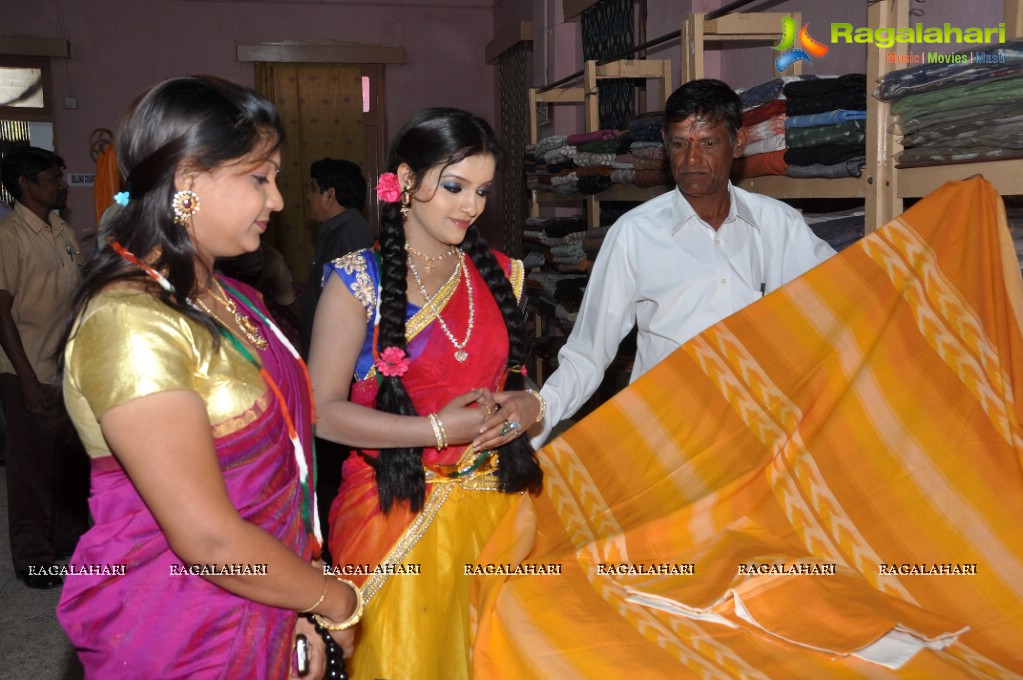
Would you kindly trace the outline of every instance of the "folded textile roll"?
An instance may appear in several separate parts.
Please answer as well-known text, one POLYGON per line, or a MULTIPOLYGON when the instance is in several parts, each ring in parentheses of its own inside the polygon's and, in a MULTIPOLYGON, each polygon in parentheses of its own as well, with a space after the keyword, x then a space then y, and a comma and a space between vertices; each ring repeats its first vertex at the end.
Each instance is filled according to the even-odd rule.
POLYGON ((1023 75, 1016 75, 1007 78, 955 86, 906 96, 894 103, 891 108, 892 113, 900 118, 917 116, 939 112, 987 105, 1020 106, 1023 102, 1023 75))
POLYGON ((815 146, 790 149, 785 150, 785 161, 790 167, 794 165, 811 165, 816 163, 831 164, 842 162, 865 155, 863 144, 827 144, 815 146))
POLYGON ((853 120, 842 123, 808 127, 790 128, 785 133, 786 147, 795 148, 813 146, 823 144, 833 144, 837 143, 850 144, 865 144, 866 121, 853 120))
POLYGON ((589 176, 585 177, 580 177, 578 181, 578 189, 581 193, 589 195, 595 195, 607 189, 613 185, 613 181, 609 177, 595 176, 589 176))
POLYGON ((819 76, 811 75, 799 76, 792 75, 788 76, 780 76, 746 89, 737 90, 743 112, 770 101, 785 98, 784 86, 789 83, 801 80, 816 80, 819 76))
POLYGON ((865 156, 861 155, 842 161, 828 164, 822 163, 817 163, 806 165, 788 165, 784 175, 795 178, 825 178, 834 179, 846 177, 860 177, 866 161, 865 156))
POLYGON ((663 145, 659 144, 658 145, 640 148, 635 148, 631 150, 630 154, 636 158, 663 160, 666 156, 663 145))
POLYGON ((605 165, 600 166, 585 166, 576 169, 575 173, 579 178, 586 177, 610 177, 613 169, 612 167, 605 165))
POLYGON ((634 181, 636 173, 636 169, 612 169, 610 176, 611 181, 615 184, 632 184, 634 181))
POLYGON ((742 114, 742 123, 744 127, 755 125, 778 115, 786 114, 786 103, 782 100, 776 100, 747 111, 742 114))
POLYGON ((969 55, 969 60, 926 64, 892 71, 884 77, 874 93, 877 98, 883 101, 896 101, 904 96, 967 83, 978 83, 1023 72, 1023 39, 1005 43, 989 45, 956 52, 957 55, 969 55), (976 58, 977 54, 995 57, 991 62, 976 58))
MULTIPOLYGON (((639 187, 645 188, 659 186, 666 186, 670 185, 672 181, 670 176, 666 171, 658 170, 636 170, 632 183, 639 187)), ((624 173, 630 171, 620 171, 624 173)))
POLYGON ((601 154, 608 154, 613 155, 617 153, 618 145, 615 140, 598 140, 583 143, 578 145, 578 152, 601 154))
POLYGON ((837 78, 790 82, 784 86, 786 97, 786 113, 791 116, 822 113, 837 109, 866 109, 866 75, 857 73, 844 75, 837 78))
POLYGON ((838 109, 821 113, 787 117, 785 122, 786 128, 814 127, 815 126, 833 124, 856 120, 866 120, 867 114, 865 110, 857 110, 838 109))
POLYGON ((774 152, 754 155, 737 159, 733 162, 732 173, 737 179, 742 179, 770 175, 785 175, 787 167, 784 149, 774 152))
POLYGON ((775 135, 785 133, 786 123, 787 116, 783 113, 753 125, 745 126, 747 138, 747 143, 753 143, 775 135))
POLYGON ((637 170, 649 170, 664 171, 666 170, 665 159, 655 159, 639 158, 635 160, 634 167, 637 170))
POLYGON ((526 146, 526 152, 536 156, 541 156, 546 152, 567 144, 567 135, 552 135, 539 140, 534 144, 526 146))
POLYGON ((786 134, 783 132, 746 145, 743 150, 742 156, 745 157, 782 150, 786 149, 786 134))

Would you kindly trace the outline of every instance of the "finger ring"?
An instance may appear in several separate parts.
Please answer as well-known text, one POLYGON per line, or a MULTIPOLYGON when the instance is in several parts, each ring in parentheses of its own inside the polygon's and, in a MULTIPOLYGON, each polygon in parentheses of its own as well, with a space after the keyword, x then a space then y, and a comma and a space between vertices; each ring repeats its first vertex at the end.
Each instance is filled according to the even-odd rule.
POLYGON ((507 435, 513 432, 519 428, 519 423, 514 420, 506 420, 500 432, 501 436, 507 435))

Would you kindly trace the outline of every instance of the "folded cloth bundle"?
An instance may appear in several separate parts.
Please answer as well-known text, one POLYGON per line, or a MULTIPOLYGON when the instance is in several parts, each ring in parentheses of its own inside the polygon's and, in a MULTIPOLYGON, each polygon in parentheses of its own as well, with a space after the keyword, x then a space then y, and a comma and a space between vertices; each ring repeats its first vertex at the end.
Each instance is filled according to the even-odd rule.
POLYGON ((782 100, 776 100, 749 110, 742 114, 742 123, 744 127, 755 125, 775 116, 779 115, 786 114, 786 103, 782 100))
POLYGON ((784 134, 787 148, 795 148, 837 143, 850 144, 865 144, 866 121, 853 120, 842 123, 808 127, 790 128, 784 134))
POLYGON ((832 164, 841 162, 864 155, 864 148, 862 144, 825 144, 816 146, 797 148, 790 148, 785 151, 785 161, 790 167, 794 165, 810 165, 818 163, 832 164))
POLYGON ((787 167, 784 149, 773 152, 754 155, 737 159, 733 162, 732 173, 739 179, 749 178, 768 175, 785 175, 787 167))
POLYGON ((799 76, 793 75, 777 77, 747 89, 738 90, 742 109, 745 111, 774 100, 785 99, 786 95, 783 91, 785 84, 802 80, 814 80, 819 77, 813 75, 799 76))
POLYGON ((944 63, 932 63, 893 71, 886 75, 874 92, 875 96, 883 101, 896 101, 907 95, 970 83, 977 83, 1011 76, 1023 72, 1023 39, 996 44, 960 51, 956 55, 969 55, 969 59, 944 63), (977 58, 977 54, 995 58, 989 61, 985 58, 977 58))
POLYGON ((795 178, 825 178, 834 179, 846 177, 859 177, 866 162, 865 156, 861 155, 846 160, 828 164, 822 163, 817 163, 806 165, 787 165, 784 175, 795 178))
POLYGON ((857 73, 840 76, 836 78, 788 82, 784 87, 786 98, 786 113, 790 116, 821 113, 837 109, 866 109, 866 75, 857 73))
POLYGON ((865 110, 857 110, 838 109, 821 113, 787 117, 785 122, 786 128, 811 127, 823 125, 835 124, 853 120, 866 120, 867 114, 865 110))

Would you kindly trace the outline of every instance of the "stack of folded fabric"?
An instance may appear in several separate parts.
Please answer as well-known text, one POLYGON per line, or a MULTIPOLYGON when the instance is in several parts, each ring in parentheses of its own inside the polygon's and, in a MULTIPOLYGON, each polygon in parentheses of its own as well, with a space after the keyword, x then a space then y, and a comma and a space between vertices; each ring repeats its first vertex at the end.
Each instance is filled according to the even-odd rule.
POLYGON ((784 175, 786 168, 784 153, 786 147, 785 128, 787 118, 784 89, 786 84, 805 79, 812 80, 817 76, 782 76, 738 92, 743 111, 742 124, 746 130, 747 143, 742 156, 733 163, 733 174, 739 179, 768 175, 784 175))
POLYGON ((544 316, 557 319, 563 332, 569 333, 576 318, 591 266, 611 226, 631 204, 608 203, 602 206, 601 215, 602 226, 589 229, 584 216, 536 218, 528 218, 523 233, 523 244, 526 251, 524 263, 529 271, 526 279, 527 287, 537 304, 537 311, 544 316))
POLYGON ((817 237, 827 242, 835 251, 840 251, 864 237, 865 229, 865 211, 863 207, 827 213, 806 213, 802 216, 817 237))
POLYGON ((785 151, 786 175, 792 177, 822 177, 827 178, 858 177, 865 162, 866 116, 866 74, 849 74, 833 78, 823 78, 786 83, 783 88, 786 110, 785 151))
POLYGON ((880 99, 892 103, 891 110, 901 134, 904 151, 898 156, 898 167, 914 167, 1023 157, 1023 42, 1019 40, 960 52, 962 61, 954 59, 949 63, 934 63, 892 72, 883 79, 874 94, 880 99))
POLYGON ((598 194, 616 184, 634 185, 640 187, 649 187, 670 184, 670 178, 665 165, 662 139, 663 113, 637 117, 625 131, 602 130, 565 136, 557 135, 545 138, 526 148, 525 167, 527 187, 532 190, 550 191, 563 198, 576 194, 598 194))

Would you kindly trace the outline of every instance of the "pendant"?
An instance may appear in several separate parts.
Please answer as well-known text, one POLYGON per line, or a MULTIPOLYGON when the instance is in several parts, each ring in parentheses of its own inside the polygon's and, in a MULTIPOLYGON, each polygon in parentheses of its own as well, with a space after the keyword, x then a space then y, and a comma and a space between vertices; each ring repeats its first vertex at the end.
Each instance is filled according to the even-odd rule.
POLYGON ((463 350, 459 350, 454 353, 454 357, 459 363, 465 362, 468 357, 468 353, 463 350))

